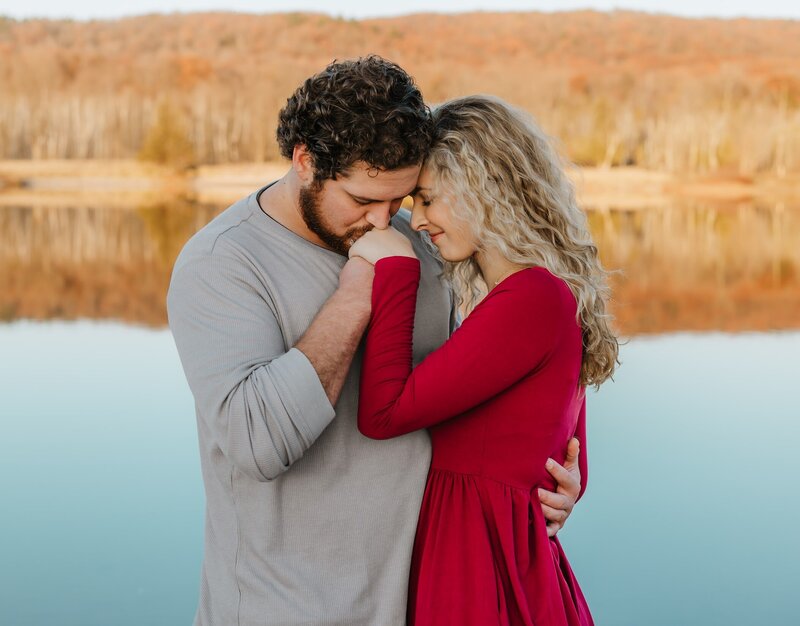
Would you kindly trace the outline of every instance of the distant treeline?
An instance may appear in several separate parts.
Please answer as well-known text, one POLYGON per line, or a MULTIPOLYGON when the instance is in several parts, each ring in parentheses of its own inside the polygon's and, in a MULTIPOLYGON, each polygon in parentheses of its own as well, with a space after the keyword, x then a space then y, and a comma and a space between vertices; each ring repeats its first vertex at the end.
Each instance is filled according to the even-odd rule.
POLYGON ((576 12, 503 14, 421 15, 375 20, 344 20, 313 14, 251 15, 219 13, 138 17, 112 21, 86 22, 0 19, 0 158, 128 158, 134 156, 178 165, 278 159, 274 136, 277 113, 296 85, 335 58, 350 58, 374 52, 395 60, 416 77, 429 103, 474 92, 495 93, 532 112, 550 134, 558 138, 567 156, 578 164, 600 166, 633 165, 676 172, 774 173, 779 176, 800 171, 800 21, 734 20, 695 20, 627 12, 576 12))

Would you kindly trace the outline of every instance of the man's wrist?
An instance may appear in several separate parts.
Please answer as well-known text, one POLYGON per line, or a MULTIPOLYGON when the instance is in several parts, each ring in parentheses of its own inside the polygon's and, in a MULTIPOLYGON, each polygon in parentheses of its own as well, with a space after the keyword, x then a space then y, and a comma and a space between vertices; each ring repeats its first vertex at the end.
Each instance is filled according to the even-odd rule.
POLYGON ((363 287, 340 287, 334 293, 332 297, 337 303, 341 303, 347 310, 349 315, 363 317, 367 322, 371 313, 371 289, 367 289, 363 287))

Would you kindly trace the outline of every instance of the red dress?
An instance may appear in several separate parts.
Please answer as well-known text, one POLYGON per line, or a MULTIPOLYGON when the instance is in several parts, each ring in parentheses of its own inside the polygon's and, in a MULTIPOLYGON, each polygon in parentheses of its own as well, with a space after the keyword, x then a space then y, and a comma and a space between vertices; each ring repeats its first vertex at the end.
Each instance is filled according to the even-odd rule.
POLYGON ((372 300, 373 308, 362 368, 358 426, 368 438, 389 438, 429 427, 432 441, 432 461, 421 510, 413 553, 409 592, 409 622, 415 626, 480 625, 586 626, 593 623, 588 607, 557 538, 549 539, 536 488, 555 489, 555 482, 544 467, 548 456, 563 463, 569 438, 575 435, 581 440, 580 469, 586 484, 585 393, 579 382, 582 354, 582 332, 576 320, 576 302, 566 283, 542 268, 525 268, 502 281, 476 307, 449 340, 412 370, 412 341, 420 261, 406 257, 388 257, 376 263, 372 300))

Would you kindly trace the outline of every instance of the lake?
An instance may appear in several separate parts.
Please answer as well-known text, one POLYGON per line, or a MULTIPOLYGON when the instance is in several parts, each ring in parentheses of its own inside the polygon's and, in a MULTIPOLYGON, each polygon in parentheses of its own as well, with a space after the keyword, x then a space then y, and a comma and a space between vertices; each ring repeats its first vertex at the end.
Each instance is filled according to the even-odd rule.
MULTIPOLYGON (((589 398, 589 489, 561 535, 599 626, 798 624, 800 615, 794 588, 798 580, 800 506, 790 495, 800 474, 800 412, 796 398, 800 333, 724 335, 680 334, 631 340, 622 350, 623 365, 614 382, 589 398)), ((201 557, 204 505, 192 401, 169 332, 111 323, 18 322, 0 327, 3 409, 0 466, 4 516, 0 528, 0 623, 9 625, 122 626, 190 624, 196 604, 201 557)))
MULTIPOLYGON (((790 496, 800 475, 800 411, 796 398, 800 333, 800 211, 795 205, 746 203, 720 206, 690 203, 635 210, 598 207, 590 210, 590 223, 607 265, 623 271, 615 276, 615 313, 629 341, 621 348, 623 364, 615 379, 589 398, 589 489, 561 536, 599 626, 799 624, 800 612, 794 588, 800 579, 800 506, 790 496)), ((204 504, 192 400, 164 316, 164 296, 172 262, 186 239, 223 208, 175 199, 156 204, 110 209, 90 204, 0 207, 0 490, 0 625, 126 626, 191 624, 197 599, 202 548, 204 504)))

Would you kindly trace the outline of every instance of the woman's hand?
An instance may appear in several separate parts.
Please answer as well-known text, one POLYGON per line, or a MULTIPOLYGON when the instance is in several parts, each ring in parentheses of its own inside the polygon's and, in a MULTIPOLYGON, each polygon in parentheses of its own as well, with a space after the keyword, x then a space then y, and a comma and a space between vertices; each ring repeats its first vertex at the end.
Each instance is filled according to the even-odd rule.
POLYGON ((373 229, 362 236, 349 248, 349 258, 360 257, 374 265, 380 259, 393 256, 403 256, 416 258, 411 242, 401 233, 394 228, 390 227, 386 229, 373 229))

